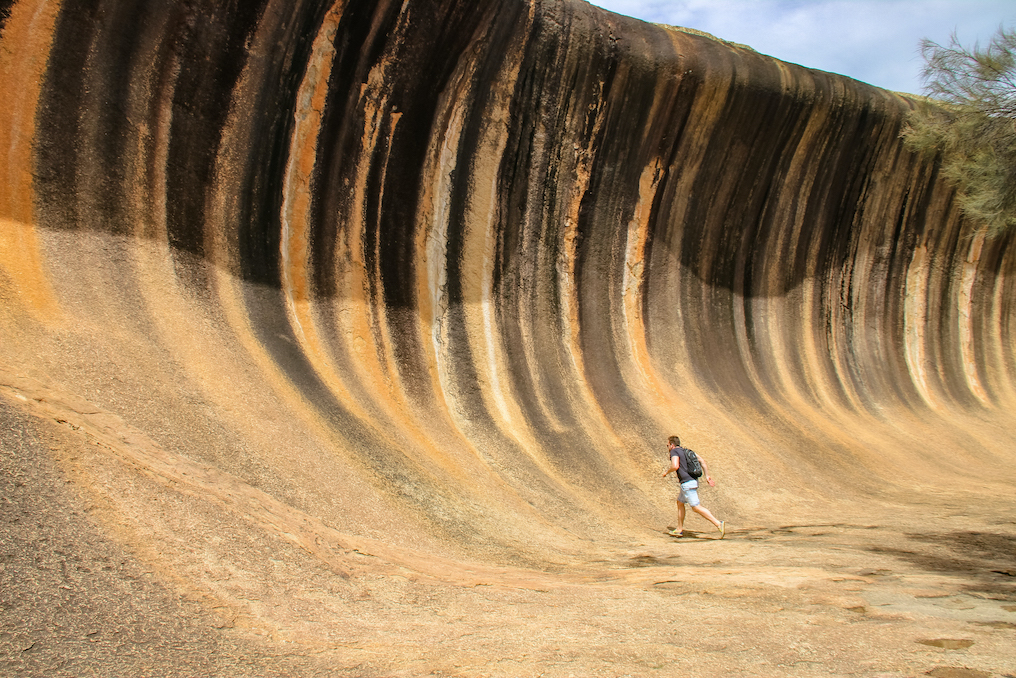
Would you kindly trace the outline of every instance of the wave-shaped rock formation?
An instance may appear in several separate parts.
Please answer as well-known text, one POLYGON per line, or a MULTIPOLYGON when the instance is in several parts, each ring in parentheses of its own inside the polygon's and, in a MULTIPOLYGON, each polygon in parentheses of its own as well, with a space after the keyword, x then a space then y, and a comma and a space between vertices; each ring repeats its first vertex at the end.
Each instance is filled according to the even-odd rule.
POLYGON ((741 523, 789 513, 843 511, 848 501, 895 502, 941 485, 946 451, 959 485, 977 477, 986 490, 1011 487, 1016 405, 1016 255, 1012 237, 987 239, 961 216, 934 160, 910 154, 899 137, 910 99, 840 76, 782 62, 709 36, 620 17, 575 0, 195 0, 9 0, 3 3, 0 124, 0 359, 7 402, 72 427, 92 444, 66 462, 117 535, 182 579, 203 578, 193 544, 228 534, 235 521, 257 525, 350 577, 358 550, 440 576, 468 562, 547 568, 580 561, 598 545, 636 543, 674 523, 674 486, 663 482, 666 435, 677 434, 705 457, 720 484, 705 497, 715 513, 741 523), (174 500, 211 507, 169 518, 174 500))

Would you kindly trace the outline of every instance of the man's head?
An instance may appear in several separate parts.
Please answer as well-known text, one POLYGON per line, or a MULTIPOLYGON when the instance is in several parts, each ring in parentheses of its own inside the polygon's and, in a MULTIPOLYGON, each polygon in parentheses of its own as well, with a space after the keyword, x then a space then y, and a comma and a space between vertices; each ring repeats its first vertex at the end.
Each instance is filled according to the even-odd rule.
POLYGON ((680 447, 680 440, 678 436, 671 436, 668 438, 668 442, 671 447, 680 447))

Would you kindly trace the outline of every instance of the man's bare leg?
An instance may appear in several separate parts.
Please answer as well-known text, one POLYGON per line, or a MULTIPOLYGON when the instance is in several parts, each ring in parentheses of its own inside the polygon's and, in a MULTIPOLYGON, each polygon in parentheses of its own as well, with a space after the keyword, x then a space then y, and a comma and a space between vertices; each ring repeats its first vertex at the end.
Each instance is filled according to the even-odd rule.
POLYGON ((691 508, 694 511, 706 519, 719 529, 721 529, 721 521, 715 518, 711 512, 707 509, 700 505, 691 508))
POLYGON ((677 502, 678 508, 678 522, 677 533, 683 533, 683 527, 686 515, 685 503, 679 501, 677 502))

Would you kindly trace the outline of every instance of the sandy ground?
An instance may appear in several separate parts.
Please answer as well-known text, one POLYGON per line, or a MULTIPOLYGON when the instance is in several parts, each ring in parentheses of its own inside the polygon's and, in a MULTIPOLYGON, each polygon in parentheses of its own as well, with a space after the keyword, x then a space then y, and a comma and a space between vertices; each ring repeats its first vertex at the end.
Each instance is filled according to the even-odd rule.
POLYGON ((669 537, 664 524, 647 531, 644 539, 589 544, 588 551, 558 558, 539 570, 445 561, 425 554, 327 544, 327 527, 308 527, 319 549, 225 503, 117 456, 71 422, 48 421, 28 414, 7 398, 0 408, 0 446, 3 461, 0 544, 0 673, 13 676, 162 675, 298 676, 920 676, 959 677, 1016 676, 1016 514, 1012 497, 978 503, 973 495, 951 492, 942 498, 910 497, 907 503, 857 506, 854 514, 770 525, 762 515, 754 525, 733 525, 722 541, 701 518, 690 518, 684 538, 669 537))

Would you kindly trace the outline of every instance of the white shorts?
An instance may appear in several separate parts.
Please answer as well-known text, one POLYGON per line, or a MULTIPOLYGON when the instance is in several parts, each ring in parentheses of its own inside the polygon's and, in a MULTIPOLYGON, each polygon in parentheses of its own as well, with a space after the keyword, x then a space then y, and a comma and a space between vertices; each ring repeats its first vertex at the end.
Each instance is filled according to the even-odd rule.
POLYGON ((679 495, 677 501, 688 504, 693 507, 700 505, 700 500, 697 491, 698 481, 694 479, 681 483, 681 490, 679 495))

